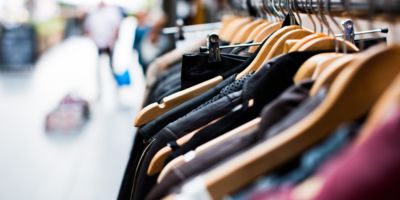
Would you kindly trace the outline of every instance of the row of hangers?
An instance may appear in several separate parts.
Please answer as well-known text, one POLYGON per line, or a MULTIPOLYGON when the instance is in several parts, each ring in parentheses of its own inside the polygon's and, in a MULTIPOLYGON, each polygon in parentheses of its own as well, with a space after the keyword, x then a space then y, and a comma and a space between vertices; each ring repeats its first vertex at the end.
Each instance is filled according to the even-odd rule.
MULTIPOLYGON (((280 54, 297 51, 309 51, 323 49, 335 49, 336 53, 340 48, 344 51, 358 51, 358 49, 354 44, 334 36, 325 14, 327 14, 332 22, 340 29, 340 25, 333 17, 328 10, 324 10, 321 6, 318 13, 310 0, 306 0, 303 4, 308 17, 313 23, 313 31, 302 27, 302 21, 297 9, 298 1, 289 1, 287 9, 290 11, 288 17, 294 18, 295 12, 300 25, 293 25, 281 28, 284 19, 282 16, 288 13, 278 13, 278 8, 275 7, 275 3, 267 4, 269 2, 276 2, 271 0, 267 1, 250 0, 254 7, 259 9, 259 13, 265 13, 257 18, 238 16, 233 15, 224 17, 221 23, 222 25, 218 32, 219 38, 226 41, 231 41, 231 45, 251 41, 255 43, 260 43, 271 35, 270 39, 265 43, 257 56, 248 68, 241 73, 238 78, 250 72, 256 71, 264 62, 280 54), (317 23, 311 15, 317 16, 320 24, 320 32, 317 32, 317 23), (322 33, 327 26, 328 34, 322 33)), ((139 112, 134 122, 135 127, 141 126, 145 124, 176 106, 206 91, 222 81, 222 77, 216 77, 203 83, 188 89, 169 96, 163 99, 162 102, 158 102, 147 106, 139 112)), ((249 49, 249 53, 254 53, 258 48, 254 46, 249 49)), ((320 6, 322 1, 318 0, 320 6)))
MULTIPOLYGON (((354 120, 368 112, 400 73, 400 46, 378 46, 362 53, 347 54, 360 51, 354 44, 346 40, 335 36, 328 20, 332 21, 334 25, 340 28, 339 24, 330 13, 327 1, 317 0, 318 11, 311 1, 303 1, 307 16, 312 20, 311 14, 317 16, 318 21, 313 23, 313 31, 301 26, 301 18, 296 7, 297 1, 287 1, 286 7, 277 8, 275 2, 271 0, 263 1, 256 0, 249 3, 257 8, 259 15, 265 14, 262 18, 257 18, 238 16, 229 16, 224 18, 218 36, 232 45, 249 41, 256 43, 261 43, 267 38, 253 61, 237 78, 252 72, 256 73, 265 62, 277 56, 287 53, 298 51, 330 50, 334 53, 322 53, 311 58, 302 65, 294 78, 295 83, 309 78, 316 80, 309 95, 314 95, 323 87, 329 85, 329 92, 323 103, 313 111, 305 118, 279 135, 259 144, 245 152, 202 175, 207 185, 207 189, 214 199, 218 199, 246 185, 257 177, 270 171, 289 160, 301 152, 327 136, 339 125, 344 122, 354 120), (288 26, 282 27, 282 20, 284 15, 292 17, 292 21, 300 21, 299 25, 294 23, 288 26), (320 33, 315 29, 320 22, 320 33), (327 33, 323 33, 323 26, 327 27, 327 33), (283 12, 288 9, 288 13, 283 12)), ((141 126, 180 104, 206 91, 222 81, 222 77, 216 77, 202 83, 164 98, 162 103, 154 103, 144 108, 135 120, 135 126, 141 126)), ((160 172, 159 181, 173 168, 184 162, 184 158, 180 156, 163 167, 164 160, 173 150, 166 146, 155 155, 148 170, 149 175, 160 172)), ((217 145, 230 138, 251 133, 258 125, 261 119, 255 119, 201 146, 194 152, 201 153, 213 146, 217 145)), ((187 142, 196 132, 192 132, 177 141, 178 144, 187 142)), ((250 47, 249 52, 255 52, 258 47, 250 47)), ((365 126, 371 126, 373 120, 369 120, 365 126)))

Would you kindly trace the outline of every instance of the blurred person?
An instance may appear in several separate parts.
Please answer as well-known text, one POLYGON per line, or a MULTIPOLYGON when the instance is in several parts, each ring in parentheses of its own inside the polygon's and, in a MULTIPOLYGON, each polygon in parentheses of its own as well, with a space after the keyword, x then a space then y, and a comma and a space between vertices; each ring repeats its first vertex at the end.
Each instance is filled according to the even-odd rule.
POLYGON ((99 56, 103 54, 109 55, 110 66, 113 72, 113 53, 114 47, 118 37, 120 24, 123 18, 123 16, 119 8, 115 6, 108 5, 103 1, 101 1, 96 8, 92 10, 88 13, 84 22, 84 26, 85 34, 94 41, 98 49, 99 56))
POLYGON ((177 16, 176 5, 179 0, 144 0, 142 2, 143 6, 135 15, 138 21, 138 25, 135 31, 135 36, 133 48, 138 52, 139 62, 143 69, 143 72, 146 73, 147 65, 151 62, 154 57, 162 54, 174 49, 175 45, 174 36, 172 35, 161 35, 162 28, 171 26, 175 26, 177 16))
MULTIPOLYGON (((96 8, 90 11, 87 15, 84 22, 84 27, 85 35, 92 39, 97 47, 98 55, 99 59, 101 55, 106 54, 109 59, 109 64, 113 77, 115 76, 115 73, 113 65, 113 55, 115 44, 118 38, 120 25, 123 19, 123 15, 121 11, 118 7, 114 6, 107 5, 104 1, 101 1, 96 8)), ((100 66, 98 66, 98 85, 99 89, 98 94, 98 100, 100 97, 101 90, 100 71, 100 66)))

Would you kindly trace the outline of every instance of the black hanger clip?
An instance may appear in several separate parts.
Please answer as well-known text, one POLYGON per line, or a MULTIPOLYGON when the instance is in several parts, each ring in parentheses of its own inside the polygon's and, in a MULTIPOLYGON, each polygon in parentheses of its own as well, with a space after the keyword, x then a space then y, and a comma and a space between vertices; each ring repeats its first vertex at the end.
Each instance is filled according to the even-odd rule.
POLYGON ((354 24, 352 20, 351 19, 347 19, 347 20, 342 21, 342 25, 344 29, 344 39, 354 44, 355 42, 355 37, 354 24))
POLYGON ((219 37, 218 34, 214 33, 210 33, 208 36, 207 41, 207 50, 208 48, 209 56, 208 61, 211 63, 217 62, 221 62, 222 61, 220 53, 219 41, 219 37))

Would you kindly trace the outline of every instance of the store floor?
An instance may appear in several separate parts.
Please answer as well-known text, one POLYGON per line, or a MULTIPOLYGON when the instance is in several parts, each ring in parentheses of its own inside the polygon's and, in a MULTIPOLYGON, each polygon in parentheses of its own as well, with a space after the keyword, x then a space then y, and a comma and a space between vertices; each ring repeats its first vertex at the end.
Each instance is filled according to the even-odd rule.
POLYGON ((137 64, 132 64, 132 86, 121 90, 117 98, 116 87, 109 70, 106 57, 102 57, 100 61, 101 68, 102 96, 100 100, 96 101, 97 93, 96 76, 97 60, 95 48, 89 40, 82 38, 72 38, 57 46, 41 57, 34 69, 27 72, 0 72, 0 199, 15 200, 27 199, 34 200, 108 200, 116 198, 131 146, 134 132, 132 121, 140 107, 144 90, 143 77, 137 64), (92 116, 89 122, 81 132, 76 134, 49 134, 44 131, 45 117, 57 104, 61 98, 71 91, 91 101, 92 116))

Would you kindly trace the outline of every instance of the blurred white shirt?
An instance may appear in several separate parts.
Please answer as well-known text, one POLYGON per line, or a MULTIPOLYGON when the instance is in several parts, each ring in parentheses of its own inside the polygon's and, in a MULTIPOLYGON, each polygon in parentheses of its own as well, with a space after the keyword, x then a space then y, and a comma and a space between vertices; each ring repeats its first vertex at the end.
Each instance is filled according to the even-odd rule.
POLYGON ((112 47, 112 45, 115 41, 116 33, 122 20, 122 16, 119 9, 113 6, 104 6, 106 7, 99 8, 99 7, 91 11, 88 15, 85 21, 84 26, 85 30, 90 33, 91 36, 98 48, 101 49, 109 47, 112 47))

